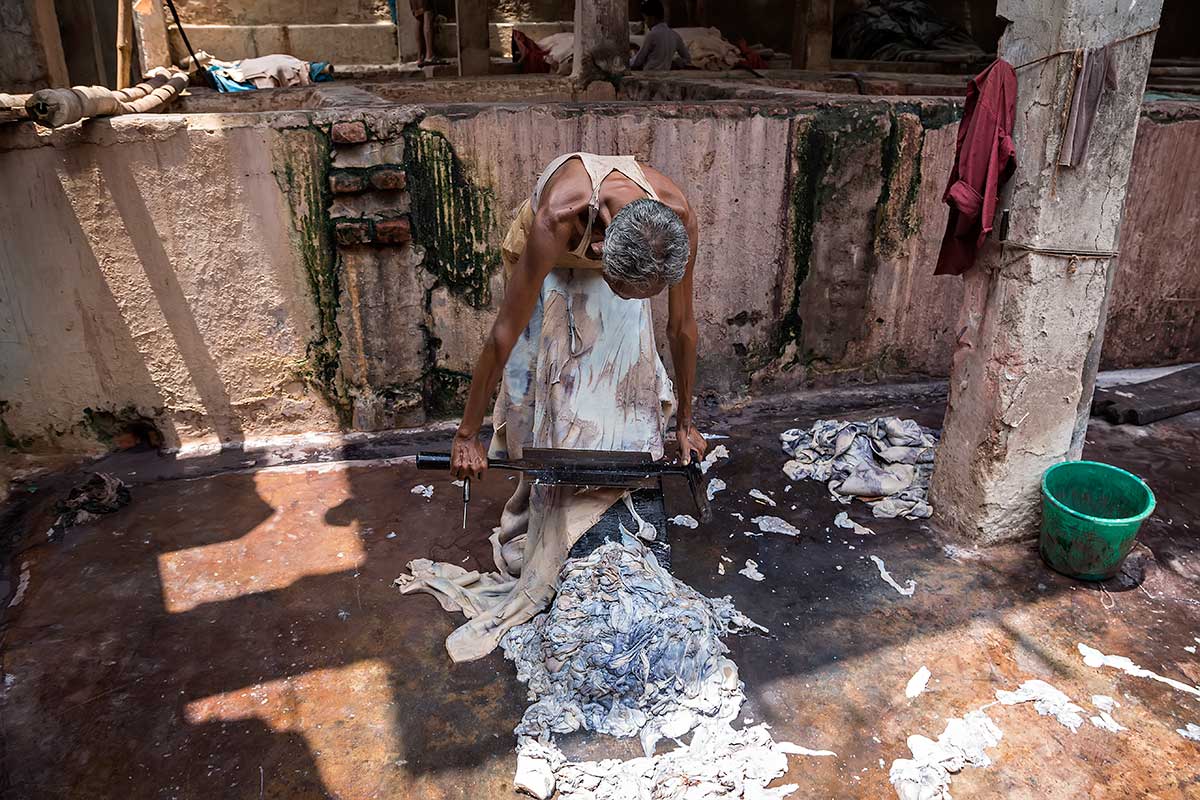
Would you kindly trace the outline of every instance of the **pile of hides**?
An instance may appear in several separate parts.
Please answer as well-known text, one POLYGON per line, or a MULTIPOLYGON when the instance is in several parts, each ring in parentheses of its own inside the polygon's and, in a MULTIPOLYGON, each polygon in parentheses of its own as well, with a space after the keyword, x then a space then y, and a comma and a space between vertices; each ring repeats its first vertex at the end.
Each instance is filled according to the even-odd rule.
POLYGON ((836 56, 852 59, 897 61, 952 60, 968 62, 988 58, 977 43, 964 31, 937 14, 925 0, 873 0, 865 8, 843 16, 836 23, 834 36, 836 56))
POLYGON ((703 718, 732 716, 740 705, 741 685, 721 637, 757 626, 734 608, 730 598, 709 599, 671 576, 636 537, 623 535, 621 541, 608 541, 583 558, 569 560, 562 569, 557 595, 548 611, 509 631, 501 641, 506 656, 516 664, 518 679, 527 684, 532 704, 515 730, 518 736, 543 739, 582 728, 619 737, 639 735, 646 755, 651 755, 661 735, 676 739, 696 727, 703 718))
POLYGON ((856 497, 870 505, 875 518, 929 518, 932 512, 927 496, 937 442, 937 434, 912 420, 902 420, 896 417, 880 417, 867 422, 850 422, 835 420, 819 420, 809 430, 791 429, 780 435, 782 448, 792 459, 785 463, 783 470, 791 480, 811 479, 826 482, 833 498, 845 505, 856 497))
POLYGON ((59 515, 48 533, 51 537, 55 534, 77 525, 89 523, 98 519, 100 515, 114 512, 129 503, 131 498, 129 487, 120 479, 105 473, 95 473, 82 483, 72 489, 65 500, 59 503, 57 508, 59 515))
POLYGON ((737 46, 725 39, 717 28, 692 27, 674 29, 682 38, 690 54, 693 68, 717 71, 732 70, 744 57, 737 46))
MULTIPOLYGON (((716 71, 723 71, 735 68, 745 57, 740 49, 723 37, 717 28, 686 27, 672 29, 681 36, 691 56, 692 68, 716 71)), ((544 37, 537 42, 551 71, 561 75, 569 75, 572 69, 574 34, 570 32, 561 32, 544 37)), ((644 39, 643 35, 632 35, 630 39, 631 55, 639 49, 644 39)))
POLYGON ((721 636, 760 627, 736 610, 729 598, 709 599, 671 576, 638 539, 625 533, 620 540, 606 542, 585 557, 568 561, 561 571, 558 592, 549 610, 508 632, 500 643, 507 657, 513 661, 532 701, 515 731, 518 736, 517 788, 543 799, 558 791, 560 797, 617 800, 629 798, 770 798, 787 796, 763 787, 786 771, 786 753, 802 751, 787 743, 775 743, 764 725, 735 732, 731 726, 744 700, 743 687, 721 636), (569 762, 557 748, 552 737, 582 728, 620 737, 639 736, 646 756, 628 761, 569 762), (692 741, 658 757, 653 753, 662 736, 677 740, 693 730, 692 741))
POLYGON ((210 57, 205 65, 217 89, 222 92, 236 92, 292 86, 309 85, 315 82, 333 80, 333 67, 327 62, 307 62, 285 54, 275 54, 232 62, 221 61, 210 57))

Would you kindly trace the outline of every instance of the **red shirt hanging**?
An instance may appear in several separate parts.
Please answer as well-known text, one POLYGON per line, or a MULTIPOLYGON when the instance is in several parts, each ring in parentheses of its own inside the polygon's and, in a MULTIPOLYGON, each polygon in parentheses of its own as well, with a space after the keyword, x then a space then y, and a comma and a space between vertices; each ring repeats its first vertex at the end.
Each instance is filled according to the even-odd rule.
POLYGON ((1000 188, 1011 176, 1015 168, 1014 147, 1010 136, 1015 115, 1016 79, 1014 68, 1004 60, 997 60, 969 82, 963 119, 958 130, 955 164, 943 199, 950 207, 949 219, 940 250, 935 274, 961 274, 973 265, 978 249, 992 230, 1000 188))

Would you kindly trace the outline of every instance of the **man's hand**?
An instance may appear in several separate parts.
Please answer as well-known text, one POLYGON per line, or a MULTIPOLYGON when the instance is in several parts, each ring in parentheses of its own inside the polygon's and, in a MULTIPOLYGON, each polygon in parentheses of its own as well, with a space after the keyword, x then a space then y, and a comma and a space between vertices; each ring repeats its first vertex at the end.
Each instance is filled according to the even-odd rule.
POLYGON ((707 449, 707 443, 695 426, 689 423, 677 426, 677 438, 679 449, 680 462, 685 465, 691 463, 694 454, 696 460, 702 459, 707 449))
POLYGON ((451 464, 451 474, 458 479, 481 479, 488 466, 486 452, 477 434, 468 436, 457 432, 452 443, 451 464))

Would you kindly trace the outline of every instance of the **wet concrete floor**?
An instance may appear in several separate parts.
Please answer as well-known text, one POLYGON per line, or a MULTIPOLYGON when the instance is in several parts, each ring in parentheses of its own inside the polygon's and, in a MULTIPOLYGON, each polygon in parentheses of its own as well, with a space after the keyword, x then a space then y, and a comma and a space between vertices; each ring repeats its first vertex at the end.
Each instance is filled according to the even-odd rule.
MULTIPOLYGON (((494 473, 474 493, 468 530, 462 531, 460 494, 446 476, 419 472, 398 457, 449 439, 440 431, 328 451, 315 448, 175 461, 147 454, 118 456, 97 465, 135 483, 130 506, 46 543, 51 490, 7 516, 25 532, 13 557, 17 591, 2 620, 0 714, 3 798, 509 798, 515 761, 512 731, 526 704, 523 688, 499 653, 470 664, 451 665, 441 643, 462 620, 425 595, 401 596, 391 584, 409 559, 426 557, 490 569, 488 533, 512 484, 494 473), (410 492, 417 483, 434 484, 430 500, 410 492)), ((789 757, 798 798, 894 798, 886 773, 913 733, 936 738, 950 717, 961 716, 1030 678, 1045 679, 1093 714, 1092 695, 1112 695, 1120 704, 1112 716, 1129 730, 1113 734, 1087 723, 1075 733, 1026 704, 988 708, 1004 734, 988 768, 966 768, 952 780, 955 798, 1200 798, 1200 746, 1176 731, 1200 720, 1200 697, 1149 679, 1086 666, 1076 648, 1081 642, 1193 687, 1200 680, 1200 478, 1200 413, 1138 429, 1093 422, 1086 456, 1128 468, 1149 480, 1160 500, 1124 580, 1086 586, 1045 569, 1031 543, 980 550, 940 539, 919 522, 875 520, 861 503, 848 510, 877 534, 863 537, 831 526, 839 507, 816 482, 787 485, 777 434, 823 417, 858 418, 895 414, 937 426, 943 410, 937 394, 896 390, 777 398, 713 416, 706 431, 727 435, 732 457, 714 468, 730 487, 714 500, 715 520, 697 530, 673 529, 673 571, 703 593, 732 596, 738 607, 772 632, 728 641, 746 686, 745 719, 772 724, 775 738, 838 753, 836 758, 789 757), (802 536, 751 535, 735 514, 777 513, 804 531, 802 536), (916 581, 913 597, 902 596, 882 581, 869 555, 878 555, 898 582, 916 581), (906 700, 905 683, 923 664, 933 673, 926 693, 906 700), (780 507, 769 513, 746 493, 753 487, 773 495, 780 507), (748 558, 756 560, 766 579, 755 583, 736 573, 748 558), (721 555, 734 560, 720 576, 721 555)), ((637 755, 631 742, 575 735, 564 749, 588 758, 637 755)), ((668 513, 690 513, 681 485, 668 490, 668 513)))

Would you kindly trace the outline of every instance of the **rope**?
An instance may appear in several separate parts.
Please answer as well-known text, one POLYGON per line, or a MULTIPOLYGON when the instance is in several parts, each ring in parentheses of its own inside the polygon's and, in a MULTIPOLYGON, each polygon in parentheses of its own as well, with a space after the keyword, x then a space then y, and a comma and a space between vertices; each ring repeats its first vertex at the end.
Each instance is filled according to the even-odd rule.
POLYGON ((1073 258, 1108 259, 1119 257, 1119 251, 1084 250, 1042 247, 1014 241, 1005 240, 1000 243, 1008 247, 1042 255, 1073 258))
MULTIPOLYGON (((1091 259, 1106 260, 1119 257, 1119 251, 1084 250, 1043 247, 1014 241, 1004 240, 999 243, 1006 247, 1031 253, 1053 257, 1069 259, 1067 270, 1068 274, 1075 275, 1080 259, 1091 259)), ((1003 269, 1017 262, 1022 256, 1017 256, 1002 264, 1000 268, 1003 269)))
MULTIPOLYGON (((1030 66, 1038 64, 1066 54, 1074 54, 1083 48, 1073 48, 1053 52, 1049 54, 1015 66, 1013 70, 1020 70, 1030 66)), ((1134 33, 1113 41, 1103 46, 1113 46, 1124 42, 1133 39, 1148 35, 1157 31, 1160 26, 1156 24, 1150 28, 1134 33)))

